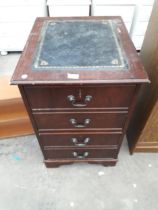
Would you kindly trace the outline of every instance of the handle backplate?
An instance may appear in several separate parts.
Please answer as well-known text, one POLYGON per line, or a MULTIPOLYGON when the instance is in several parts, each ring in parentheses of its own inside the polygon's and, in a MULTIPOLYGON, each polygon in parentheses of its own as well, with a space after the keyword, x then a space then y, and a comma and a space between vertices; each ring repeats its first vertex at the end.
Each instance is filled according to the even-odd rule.
POLYGON ((77 140, 79 139, 75 138, 73 138, 71 139, 75 146, 80 146, 78 147, 86 146, 90 140, 90 138, 88 137, 86 138, 81 142, 77 140))
POLYGON ((89 118, 85 119, 83 123, 78 123, 76 119, 72 118, 71 117, 70 122, 75 128, 84 128, 88 126, 86 125, 89 125, 91 121, 89 118))
POLYGON ((77 153, 79 152, 73 152, 72 154, 74 155, 72 156, 78 159, 83 159, 87 157, 88 157, 89 153, 90 152, 77 153))
POLYGON ((92 96, 89 95, 85 96, 84 100, 81 102, 77 102, 77 99, 74 97, 76 96, 70 95, 68 96, 67 97, 68 101, 72 103, 71 104, 75 107, 84 107, 88 105, 88 101, 89 103, 92 99, 92 96))

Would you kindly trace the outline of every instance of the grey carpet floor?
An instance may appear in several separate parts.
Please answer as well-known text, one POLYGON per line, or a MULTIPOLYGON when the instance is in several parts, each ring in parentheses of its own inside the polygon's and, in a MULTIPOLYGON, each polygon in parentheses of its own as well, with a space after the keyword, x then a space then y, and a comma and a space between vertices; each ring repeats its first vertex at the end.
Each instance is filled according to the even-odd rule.
POLYGON ((43 158, 35 136, 31 135, 17 138, 0 140, 0 210, 68 210, 72 209, 79 210, 158 210, 158 154, 144 154, 136 153, 131 156, 128 151, 126 140, 124 140, 119 156, 119 161, 115 167, 104 167, 100 165, 80 164, 75 164, 63 166, 57 168, 47 169, 42 162, 43 158))

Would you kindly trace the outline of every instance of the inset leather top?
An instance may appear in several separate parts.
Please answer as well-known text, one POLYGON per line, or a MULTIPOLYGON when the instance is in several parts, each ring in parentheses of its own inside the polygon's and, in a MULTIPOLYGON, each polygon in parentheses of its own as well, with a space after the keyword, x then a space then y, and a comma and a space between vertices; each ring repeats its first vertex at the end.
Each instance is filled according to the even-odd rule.
POLYGON ((80 69, 95 70, 99 69, 106 70, 110 70, 119 69, 123 70, 127 69, 127 61, 119 42, 118 41, 116 31, 116 25, 114 21, 110 20, 67 20, 63 21, 57 20, 49 20, 45 21, 40 34, 40 41, 36 48, 34 56, 33 65, 33 71, 38 69, 43 70, 71 69, 76 70, 80 69))

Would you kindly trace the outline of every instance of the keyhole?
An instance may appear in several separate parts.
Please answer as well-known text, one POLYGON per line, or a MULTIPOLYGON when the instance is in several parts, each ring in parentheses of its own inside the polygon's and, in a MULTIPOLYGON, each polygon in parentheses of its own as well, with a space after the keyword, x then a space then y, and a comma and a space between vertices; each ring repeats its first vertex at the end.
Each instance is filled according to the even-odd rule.
POLYGON ((79 96, 79 100, 81 100, 82 96, 82 92, 80 88, 79 90, 79 94, 78 94, 79 96))

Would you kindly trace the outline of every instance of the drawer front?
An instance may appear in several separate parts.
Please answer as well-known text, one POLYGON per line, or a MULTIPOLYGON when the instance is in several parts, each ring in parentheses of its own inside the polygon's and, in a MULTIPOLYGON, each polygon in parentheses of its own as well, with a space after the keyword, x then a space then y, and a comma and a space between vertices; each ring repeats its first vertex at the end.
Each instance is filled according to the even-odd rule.
POLYGON ((4 22, 19 22, 30 21, 34 22, 36 18, 36 17, 41 16, 46 16, 44 6, 32 5, 28 6, 30 5, 18 6, 19 5, 14 6, 10 6, 8 5, 7 7, 3 6, 0 7, 0 20, 4 22))
POLYGON ((89 16, 89 5, 63 5, 64 6, 58 5, 53 5, 55 6, 51 6, 47 7, 49 8, 49 15, 52 16, 57 17, 61 16, 65 17, 70 16, 89 16))
POLYGON ((93 108, 124 107, 128 107, 132 101, 132 97, 134 93, 135 89, 135 85, 119 85, 121 86, 117 86, 95 87, 65 87, 67 88, 61 87, 49 87, 35 86, 37 87, 26 86, 25 89, 26 94, 32 109, 36 110, 41 109, 45 109, 47 110, 57 108, 93 108))
MULTIPOLYGON (((0 33, 0 37, 14 37, 16 42, 16 38, 19 37, 26 37, 27 40, 29 33, 30 32, 33 25, 33 22, 25 22, 25 24, 20 22, 0 22, 0 29, 1 27, 0 33), (21 30, 20 35, 19 33, 19 29, 21 30)), ((18 40, 17 41, 18 43, 18 40)))
POLYGON ((138 14, 138 19, 136 20, 141 21, 149 21, 150 16, 152 11, 152 6, 146 5, 145 5, 141 7, 138 14))
POLYGON ((121 129, 124 125, 127 115, 126 111, 122 111, 118 112, 114 112, 109 112, 105 113, 101 112, 96 112, 90 113, 92 112, 87 112, 83 113, 79 112, 71 113, 73 112, 66 113, 58 112, 60 113, 55 113, 51 112, 46 114, 47 113, 34 113, 34 118, 36 122, 37 128, 41 131, 55 129, 83 129, 88 128, 95 129, 93 128, 100 129, 110 128, 115 129, 121 129))
POLYGON ((3 50, 10 51, 22 51, 24 47, 27 40, 27 35, 23 36, 16 37, 16 38, 11 36, 9 37, 0 37, 0 50, 3 51, 3 50))
POLYGON ((44 153, 45 159, 80 159, 99 158, 117 158, 117 156, 118 150, 116 149, 92 149, 80 148, 78 149, 63 149, 65 150, 59 149, 50 149, 44 150, 44 153))
POLYGON ((128 32, 130 33, 132 22, 124 22, 125 25, 128 32))
POLYGON ((144 40, 144 36, 134 36, 133 35, 132 40, 137 50, 140 50, 142 46, 144 40))
POLYGON ((140 35, 144 36, 145 33, 148 25, 148 22, 137 22, 134 29, 133 34, 133 35, 138 36, 142 36, 140 35))
POLYGON ((122 6, 116 5, 117 6, 109 5, 110 6, 106 5, 95 5, 93 9, 93 15, 96 16, 121 16, 123 18, 124 22, 130 22, 128 21, 132 22, 133 15, 134 13, 134 8, 135 8, 132 4, 131 6, 125 5, 120 5, 122 6))
POLYGON ((50 147, 60 147, 64 146, 64 147, 68 146, 75 147, 80 147, 102 145, 100 146, 118 145, 121 137, 121 132, 108 132, 103 134, 101 133, 94 134, 92 133, 83 133, 63 134, 42 134, 41 132, 39 140, 41 145, 45 148, 50 147))

